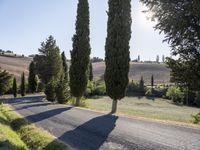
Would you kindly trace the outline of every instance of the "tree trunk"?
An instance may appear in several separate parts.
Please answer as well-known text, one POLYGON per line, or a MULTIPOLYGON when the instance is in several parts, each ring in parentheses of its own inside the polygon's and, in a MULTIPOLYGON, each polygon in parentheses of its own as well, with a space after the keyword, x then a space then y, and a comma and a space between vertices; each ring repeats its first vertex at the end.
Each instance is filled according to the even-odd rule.
POLYGON ((112 114, 116 113, 117 109, 117 104, 118 100, 113 100, 112 105, 112 109, 111 114, 112 114))
POLYGON ((82 98, 78 97, 76 98, 76 102, 75 106, 80 106, 80 99, 82 98))

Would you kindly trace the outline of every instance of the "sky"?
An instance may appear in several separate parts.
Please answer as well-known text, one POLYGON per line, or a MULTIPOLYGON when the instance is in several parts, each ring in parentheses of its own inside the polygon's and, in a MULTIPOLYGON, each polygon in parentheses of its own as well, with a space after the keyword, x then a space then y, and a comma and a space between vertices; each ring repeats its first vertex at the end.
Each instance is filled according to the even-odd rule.
MULTIPOLYGON (((26 56, 32 54, 37 54, 40 47, 41 42, 46 40, 49 35, 53 35, 61 51, 65 51, 67 58, 70 59, 70 51, 72 48, 72 38, 75 31, 75 25, 77 6, 78 0, 0 0, 0 49, 7 50, 11 50, 18 54, 25 54, 26 56)), ((131 59, 136 59, 139 54, 142 60, 155 60, 157 55, 163 56, 161 55, 170 56, 170 49, 168 43, 163 43, 164 35, 159 33, 159 31, 155 31, 153 27, 156 24, 145 18, 149 15, 141 12, 146 9, 138 0, 132 0, 132 37, 130 43, 130 55, 131 59)), ((97 57, 104 58, 105 50, 105 41, 107 33, 107 16, 106 12, 108 8, 107 0, 89 0, 90 10, 90 36, 91 40, 90 42, 92 50, 91 57, 97 57)))

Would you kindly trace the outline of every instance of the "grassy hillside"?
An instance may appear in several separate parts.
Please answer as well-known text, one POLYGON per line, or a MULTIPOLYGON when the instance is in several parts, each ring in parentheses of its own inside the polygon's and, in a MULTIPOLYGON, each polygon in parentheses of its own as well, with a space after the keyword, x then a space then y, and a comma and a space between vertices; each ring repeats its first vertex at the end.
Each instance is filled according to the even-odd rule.
POLYGON ((31 58, 23 57, 24 58, 20 57, 10 57, 0 56, 0 68, 3 69, 7 70, 8 71, 15 76, 16 76, 16 77, 19 82, 20 78, 21 75, 23 71, 24 73, 25 71, 26 78, 28 74, 28 68, 30 63, 32 59, 31 58))
MULTIPOLYGON (((130 80, 139 81, 142 75, 144 77, 145 83, 149 84, 150 82, 151 75, 153 74, 155 79, 155 82, 159 84, 160 83, 164 83, 169 82, 170 76, 170 70, 163 64, 159 64, 141 63, 131 63, 130 68, 130 80)), ((17 77, 17 78, 19 82, 21 74, 24 70, 26 77, 28 74, 28 66, 32 59, 31 58, 23 57, 25 58, 10 57, 0 56, 0 67, 7 70, 11 73, 17 77)), ((104 62, 99 62, 101 63, 94 63, 93 66, 94 75, 95 79, 96 79, 100 78, 103 74, 105 69, 105 65, 104 62)))
MULTIPOLYGON (((129 76, 130 80, 139 81, 142 75, 146 83, 149 84, 151 79, 152 73, 154 76, 155 83, 159 84, 162 83, 168 83, 170 79, 170 69, 167 68, 164 64, 146 63, 132 63, 131 61, 130 67, 130 71, 129 76)), ((94 63, 93 65, 93 69, 95 78, 101 77, 103 74, 105 69, 105 65, 102 61, 101 63, 94 63)))

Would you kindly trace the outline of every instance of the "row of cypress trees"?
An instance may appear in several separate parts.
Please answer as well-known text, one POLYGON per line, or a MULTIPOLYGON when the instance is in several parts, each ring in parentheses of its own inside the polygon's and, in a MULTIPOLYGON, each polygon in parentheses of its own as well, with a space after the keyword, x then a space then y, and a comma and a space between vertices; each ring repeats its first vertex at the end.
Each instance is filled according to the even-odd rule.
MULTIPOLYGON (((39 78, 45 85, 45 93, 48 100, 52 101, 56 99, 58 100, 65 99, 66 94, 69 90, 67 87, 70 87, 70 90, 72 96, 76 97, 76 105, 79 106, 81 97, 84 95, 87 85, 88 80, 93 80, 93 74, 88 72, 92 67, 90 60, 91 47, 90 46, 90 31, 89 26, 90 22, 89 15, 89 5, 88 0, 79 0, 77 9, 76 26, 76 31, 72 39, 73 43, 73 48, 70 53, 71 53, 71 64, 69 70, 69 83, 68 80, 68 68, 66 63, 66 59, 63 52, 60 57, 60 51, 58 46, 56 46, 56 42, 52 36, 49 37, 46 42, 42 42, 41 47, 39 50, 39 55, 34 56, 34 62, 32 62, 30 68, 34 64, 36 69, 35 70, 35 74, 37 74, 39 78)), ((128 77, 129 69, 129 60, 130 62, 129 50, 130 48, 129 43, 131 36, 131 0, 109 0, 108 3, 109 7, 108 16, 106 45, 105 46, 105 61, 106 65, 105 74, 106 91, 108 95, 113 99, 112 111, 110 112, 115 113, 117 109, 117 102, 125 96, 125 91, 129 81, 128 77)), ((31 83, 29 88, 33 91, 35 90, 34 83, 35 76, 30 74, 30 79, 29 83, 31 83)))
MULTIPOLYGON (((21 80, 20 91, 21 96, 25 96, 26 92, 26 87, 25 76, 24 71, 21 76, 21 80)), ((18 90, 16 78, 14 76, 13 81, 13 85, 12 90, 14 98, 15 97, 17 97, 18 90)))
MULTIPOLYGON (((131 26, 132 22, 131 15, 131 0, 109 0, 108 3, 109 7, 108 16, 107 31, 107 35, 105 49, 106 53, 105 60, 106 65, 105 74, 106 91, 108 95, 113 99, 112 109, 111 113, 115 113, 117 109, 117 102, 125 96, 125 92, 129 81, 128 77, 129 69, 129 64, 130 60, 129 51, 130 48, 129 43, 131 36, 131 26)), ((89 5, 88 0, 79 0, 77 12, 76 27, 76 32, 73 38, 73 48, 71 52, 71 56, 70 79, 70 85, 71 93, 76 99, 76 104, 79 105, 80 103, 80 97, 82 97, 85 91, 87 85, 88 77, 87 72, 89 64, 89 57, 91 50, 89 33, 90 35, 89 26, 89 5)))

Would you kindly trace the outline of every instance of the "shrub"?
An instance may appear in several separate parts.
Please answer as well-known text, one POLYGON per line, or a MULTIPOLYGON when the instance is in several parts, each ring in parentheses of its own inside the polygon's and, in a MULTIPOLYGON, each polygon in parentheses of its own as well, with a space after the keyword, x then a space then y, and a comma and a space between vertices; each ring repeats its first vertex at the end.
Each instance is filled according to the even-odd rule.
POLYGON ((98 85, 94 88, 93 93, 93 95, 103 96, 106 95, 106 88, 105 84, 100 84, 102 85, 98 85))
POLYGON ((127 87, 126 95, 129 96, 144 96, 146 91, 146 88, 144 87, 141 88, 141 85, 137 84, 139 83, 134 83, 133 81, 130 83, 129 84, 127 87))
POLYGON ((200 112, 195 115, 192 115, 193 121, 192 122, 196 124, 200 123, 200 112))
POLYGON ((173 86, 172 86, 168 88, 166 95, 168 97, 175 103, 179 103, 183 102, 184 94, 179 87, 173 86))
POLYGON ((200 92, 197 92, 196 95, 194 103, 196 104, 196 106, 200 107, 200 92))
POLYGON ((89 80, 87 84, 87 86, 84 96, 88 97, 92 95, 93 95, 94 86, 94 82, 89 80))
POLYGON ((39 82, 38 85, 37 92, 44 92, 45 85, 41 82, 39 82))
POLYGON ((47 85, 46 83, 45 89, 46 99, 49 101, 54 102, 56 97, 55 90, 55 86, 56 86, 54 82, 52 81, 50 81, 47 85))
MULTIPOLYGON (((76 98, 75 97, 71 97, 67 102, 68 105, 71 105, 76 106, 76 98)), ((86 103, 84 98, 81 98, 80 101, 80 105, 78 106, 82 107, 86 107, 86 103)))
POLYGON ((150 88, 146 91, 145 96, 150 97, 154 97, 153 91, 154 90, 150 88))

